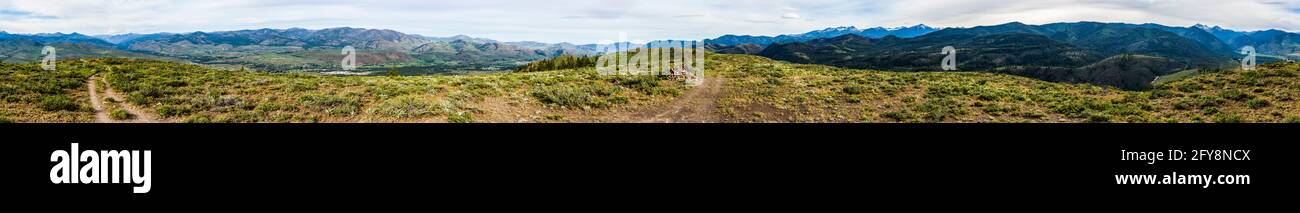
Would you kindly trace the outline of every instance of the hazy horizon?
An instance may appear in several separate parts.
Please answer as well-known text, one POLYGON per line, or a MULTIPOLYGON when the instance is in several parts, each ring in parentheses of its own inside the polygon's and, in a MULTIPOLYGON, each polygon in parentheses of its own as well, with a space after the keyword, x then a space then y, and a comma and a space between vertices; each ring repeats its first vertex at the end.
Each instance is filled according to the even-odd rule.
POLYGON ((770 36, 801 33, 833 27, 852 26, 860 28, 909 26, 924 24, 935 27, 974 27, 1016 22, 1031 24, 1089 21, 1099 22, 1150 23, 1183 27, 1201 24, 1240 31, 1275 29, 1293 32, 1300 28, 1300 0, 1252 0, 1227 2, 1199 0, 1054 0, 1028 1, 1003 0, 911 1, 794 0, 701 1, 678 0, 656 1, 628 1, 588 0, 557 2, 504 0, 455 1, 433 3, 409 0, 370 2, 351 0, 296 0, 284 1, 238 0, 215 2, 192 2, 168 0, 132 1, 48 0, 0 0, 0 31, 28 34, 45 33, 77 33, 92 35, 209 32, 255 29, 283 29, 294 28, 317 29, 344 27, 390 30, 433 37, 463 35, 506 42, 519 41, 584 44, 597 43, 603 40, 617 40, 618 32, 627 32, 630 40, 693 39, 713 38, 727 34, 770 36))

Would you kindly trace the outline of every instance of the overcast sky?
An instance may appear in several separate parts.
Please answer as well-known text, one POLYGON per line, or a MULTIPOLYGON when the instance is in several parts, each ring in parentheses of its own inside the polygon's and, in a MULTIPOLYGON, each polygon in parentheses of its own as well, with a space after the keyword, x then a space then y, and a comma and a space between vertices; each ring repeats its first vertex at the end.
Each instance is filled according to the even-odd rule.
POLYGON ((341 27, 382 28, 429 36, 448 36, 461 34, 507 41, 530 41, 587 43, 617 39, 618 32, 625 32, 633 39, 703 39, 728 34, 770 35, 799 33, 836 26, 889 27, 922 24, 941 27, 966 27, 1019 21, 1030 24, 1082 21, 1149 23, 1184 26, 1200 23, 1241 30, 1276 29, 1300 32, 1300 0, 896 0, 483 0, 100 0, 0 0, 0 30, 17 33, 74 32, 93 34, 217 31, 246 29, 299 27, 313 29, 341 27))

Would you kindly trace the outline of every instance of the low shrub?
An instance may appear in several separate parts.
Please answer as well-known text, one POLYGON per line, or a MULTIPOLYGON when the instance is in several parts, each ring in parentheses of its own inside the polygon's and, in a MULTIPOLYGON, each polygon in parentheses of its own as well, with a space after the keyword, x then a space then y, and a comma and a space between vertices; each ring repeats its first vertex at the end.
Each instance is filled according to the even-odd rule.
POLYGON ((1268 100, 1257 98, 1247 101, 1246 103, 1250 108, 1255 109, 1259 109, 1270 106, 1271 104, 1268 100))
POLYGON ((448 115, 447 120, 450 123, 472 123, 474 122, 473 118, 472 113, 464 112, 461 112, 457 113, 453 113, 448 115))
POLYGON ((164 105, 160 106, 156 110, 159 116, 171 118, 169 117, 180 117, 188 115, 194 111, 189 106, 171 105, 164 105))
POLYGON ((322 111, 330 115, 353 115, 361 108, 360 99, 325 95, 307 95, 299 98, 297 102, 310 109, 322 111))
POLYGON ((116 109, 111 112, 110 115, 111 118, 117 120, 127 120, 132 118, 133 116, 127 111, 123 109, 116 109))
POLYGON ((444 114, 456 107, 445 101, 437 103, 426 100, 422 96, 404 95, 384 101, 370 110, 371 113, 404 118, 430 116, 444 114))
POLYGON ((533 90, 530 95, 545 104, 552 104, 564 107, 587 107, 602 108, 610 106, 610 102, 599 94, 603 94, 597 91, 593 91, 590 87, 586 88, 563 86, 565 87, 555 87, 533 90))
POLYGON ((50 96, 45 96, 41 98, 38 104, 41 108, 47 111, 77 111, 81 110, 81 105, 65 96, 61 95, 52 95, 50 96))
POLYGON ((860 86, 850 86, 842 88, 842 92, 847 94, 854 95, 860 94, 864 93, 866 89, 864 87, 860 86))
POLYGON ((1236 101, 1244 101, 1248 100, 1252 98, 1251 95, 1248 94, 1239 90, 1227 90, 1219 92, 1219 97, 1224 99, 1236 101))

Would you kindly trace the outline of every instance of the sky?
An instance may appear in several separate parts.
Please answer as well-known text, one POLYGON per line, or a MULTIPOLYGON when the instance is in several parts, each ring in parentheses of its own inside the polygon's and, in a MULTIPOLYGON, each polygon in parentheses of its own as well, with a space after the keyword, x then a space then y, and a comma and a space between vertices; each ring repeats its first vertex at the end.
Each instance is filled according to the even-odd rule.
POLYGON ((892 27, 922 24, 939 27, 967 27, 1000 24, 1015 21, 1031 24, 1084 21, 1140 23, 1156 23, 1174 26, 1189 26, 1197 23, 1239 30, 1280 29, 1293 32, 1300 31, 1300 0, 766 0, 388 0, 384 1, 366 0, 0 0, 0 30, 12 33, 62 33, 106 34, 212 31, 271 28, 300 28, 315 29, 342 27, 389 29, 428 36, 466 35, 505 41, 525 41, 587 43, 617 39, 621 31, 634 40, 682 39, 705 39, 727 34, 750 35, 769 35, 792 34, 838 26, 875 27, 892 27))

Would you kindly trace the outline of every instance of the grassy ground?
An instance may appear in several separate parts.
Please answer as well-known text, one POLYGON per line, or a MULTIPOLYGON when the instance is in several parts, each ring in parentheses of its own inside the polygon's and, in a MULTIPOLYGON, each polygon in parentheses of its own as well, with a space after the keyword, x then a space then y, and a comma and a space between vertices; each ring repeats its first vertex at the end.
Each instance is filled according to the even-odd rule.
POLYGON ((721 102, 719 112, 733 122, 1294 122, 1300 120, 1300 111, 1293 100, 1300 91, 1300 81, 1297 76, 1299 64, 1272 64, 1255 71, 1228 71, 1190 76, 1164 84, 1151 91, 1136 92, 1089 85, 1051 83, 1021 77, 984 73, 923 72, 911 73, 855 70, 816 65, 789 64, 751 56, 712 57, 711 70, 729 79, 728 94, 721 102))
POLYGON ((1158 86, 1166 83, 1173 82, 1197 75, 1203 72, 1198 69, 1192 69, 1190 70, 1186 70, 1158 77, 1152 84, 1158 86))
POLYGON ((58 64, 58 71, 44 71, 36 64, 18 64, 0 63, 0 122, 93 122, 93 110, 88 103, 88 94, 85 88, 85 81, 93 72, 85 71, 84 67, 71 64, 58 64))
MULTIPOLYGON (((622 122, 639 121, 638 115, 670 103, 692 89, 677 81, 654 77, 600 76, 591 68, 539 72, 446 76, 330 76, 306 74, 279 74, 211 69, 199 66, 157 61, 118 59, 63 60, 58 71, 42 71, 35 64, 0 64, 0 122, 93 122, 85 81, 93 73, 104 77, 104 84, 127 97, 108 106, 114 119, 134 116, 116 112, 121 103, 144 109, 165 122, 622 122)), ((1269 64, 1256 71, 1224 71, 1198 74, 1163 83, 1154 90, 1138 92, 1088 85, 1051 83, 1027 78, 995 74, 938 72, 914 73, 844 69, 825 66, 791 64, 746 55, 710 55, 707 77, 724 79, 720 95, 707 103, 717 103, 715 112, 723 122, 1300 122, 1300 111, 1294 101, 1300 91, 1299 64, 1269 64)))
MULTIPOLYGON (((686 88, 681 83, 654 77, 598 76, 592 68, 521 74, 504 73, 487 75, 370 77, 299 74, 278 74, 210 69, 199 66, 164 62, 120 59, 65 61, 57 72, 41 71, 33 65, 5 64, 2 92, 4 112, 0 117, 12 122, 93 122, 84 81, 90 74, 99 73, 112 88, 126 97, 116 101, 147 109, 160 119, 171 122, 520 122, 543 122, 549 120, 562 120, 570 114, 604 110, 609 111, 652 102, 669 100, 686 88)), ((117 118, 125 117, 111 103, 108 110, 117 118)))

